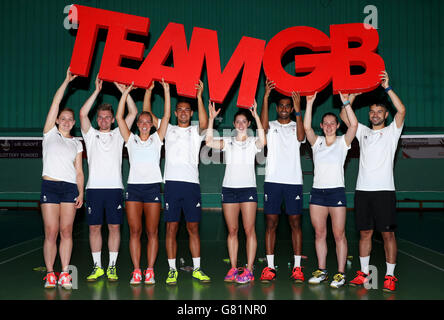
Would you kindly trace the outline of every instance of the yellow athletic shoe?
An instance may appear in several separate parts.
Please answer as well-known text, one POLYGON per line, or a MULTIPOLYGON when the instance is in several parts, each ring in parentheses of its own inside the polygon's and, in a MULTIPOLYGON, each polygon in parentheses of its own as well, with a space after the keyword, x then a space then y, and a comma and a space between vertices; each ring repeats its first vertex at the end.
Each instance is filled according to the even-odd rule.
POLYGON ((193 271, 192 277, 202 282, 211 282, 210 278, 199 268, 197 268, 197 269, 193 271))
POLYGON ((107 276, 109 281, 117 281, 118 279, 117 273, 116 271, 116 267, 114 264, 113 266, 109 266, 107 269, 107 276))
POLYGON ((93 270, 91 274, 87 277, 87 281, 93 282, 94 281, 98 281, 96 280, 104 275, 104 270, 96 265, 95 265, 93 270))
POLYGON ((166 284, 169 285, 175 285, 177 282, 178 273, 177 270, 174 269, 170 269, 168 273, 168 276, 166 280, 166 284))

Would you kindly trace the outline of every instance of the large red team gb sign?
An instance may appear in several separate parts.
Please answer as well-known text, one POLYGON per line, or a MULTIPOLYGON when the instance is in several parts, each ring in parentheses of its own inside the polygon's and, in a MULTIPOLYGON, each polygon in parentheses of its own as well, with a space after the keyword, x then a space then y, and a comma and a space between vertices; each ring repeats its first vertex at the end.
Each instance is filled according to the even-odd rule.
POLYGON ((159 81, 163 78, 167 82, 175 85, 179 96, 196 97, 195 84, 200 78, 204 64, 206 66, 210 99, 217 103, 222 103, 238 75, 242 72, 237 104, 240 108, 251 106, 254 100, 262 64, 266 77, 276 82, 276 90, 285 95, 291 96, 291 91, 296 91, 303 95, 309 95, 322 90, 332 81, 334 95, 340 91, 345 93, 366 92, 375 89, 380 83, 379 75, 385 68, 383 59, 376 53, 379 37, 376 29, 369 25, 357 23, 330 26, 330 37, 315 28, 304 26, 291 27, 278 33, 266 44, 264 40, 243 36, 222 72, 220 60, 217 31, 195 27, 188 46, 183 24, 169 23, 146 57, 143 56, 145 48, 143 43, 127 40, 128 33, 148 36, 150 23, 148 18, 73 4, 69 16, 72 22, 79 25, 70 65, 72 74, 88 77, 99 29, 107 29, 107 37, 100 66, 99 77, 106 81, 115 81, 126 84, 134 83, 135 87, 148 88, 153 81, 159 81), (314 53, 295 56, 295 74, 290 74, 282 67, 282 57, 290 50, 297 47, 309 48, 314 53), (136 69, 120 66, 123 58, 142 61, 140 68, 136 69), (362 66, 365 71, 360 74, 351 74, 350 70, 351 66, 362 66), (173 58, 173 66, 163 65, 171 54, 173 58), (360 43, 359 47, 350 48, 350 42, 360 43), (303 76, 296 75, 304 72, 303 76))

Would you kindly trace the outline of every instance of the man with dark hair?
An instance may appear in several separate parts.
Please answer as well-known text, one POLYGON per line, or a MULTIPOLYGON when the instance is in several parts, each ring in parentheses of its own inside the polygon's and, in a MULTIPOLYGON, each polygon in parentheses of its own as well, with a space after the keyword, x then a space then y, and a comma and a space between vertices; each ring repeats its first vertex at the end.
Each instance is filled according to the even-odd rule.
POLYGON ((275 86, 274 82, 267 79, 261 114, 261 122, 267 134, 268 153, 266 163, 266 170, 264 188, 264 211, 266 219, 266 229, 265 240, 267 265, 262 272, 261 281, 266 282, 274 280, 276 276, 276 271, 274 265, 274 252, 276 236, 276 231, 278 224, 282 201, 285 200, 286 213, 288 217, 291 230, 294 255, 294 264, 291 277, 295 282, 304 282, 304 277, 301 266, 302 240, 301 218, 303 201, 302 174, 300 159, 300 145, 306 139, 302 121, 299 94, 293 92, 292 97, 280 97, 276 104, 277 120, 269 122, 269 114, 268 100, 271 92, 275 86), (290 116, 295 110, 296 122, 291 120, 290 116))
MULTIPOLYGON (((87 281, 95 281, 105 273, 103 269, 101 260, 103 216, 105 212, 109 233, 108 239, 109 257, 109 262, 106 274, 110 281, 118 280, 116 264, 120 243, 120 226, 123 221, 123 189, 121 168, 122 160, 122 150, 124 141, 118 128, 111 128, 115 120, 112 105, 105 103, 97 107, 97 122, 99 130, 93 128, 89 119, 88 115, 94 103, 102 88, 103 81, 97 77, 95 83, 96 89, 80 110, 81 131, 86 147, 88 160, 89 174, 86 193, 86 214, 89 227, 89 240, 93 258, 94 266, 92 273, 87 277, 87 281)), ((137 115, 137 108, 132 98, 128 96, 128 104, 129 112, 124 121, 131 127, 137 115)), ((123 93, 123 86, 115 83, 118 89, 123 93)))
MULTIPOLYGON (((192 277, 202 282, 210 282, 210 278, 201 270, 199 225, 201 218, 201 195, 198 170, 200 147, 205 135, 202 135, 202 131, 208 128, 208 116, 202 98, 204 86, 202 81, 196 84, 197 96, 199 125, 191 125, 191 120, 193 113, 190 102, 183 100, 178 101, 175 109, 178 125, 169 124, 165 138, 164 199, 165 205, 164 210, 166 225, 166 247, 169 269, 166 284, 173 285, 177 284, 178 273, 176 265, 177 244, 176 240, 182 209, 185 217, 187 230, 189 235, 189 245, 193 262, 193 270, 192 277)), ((153 122, 156 127, 160 127, 160 120, 153 113, 151 109, 151 96, 154 85, 146 90, 143 110, 150 112, 153 116, 153 122)))
MULTIPOLYGON (((389 292, 395 291, 397 279, 394 275, 394 271, 396 263, 397 245, 395 235, 396 225, 396 197, 393 173, 393 165, 398 142, 403 128, 406 111, 405 107, 400 99, 389 85, 388 73, 384 71, 381 75, 381 85, 389 96, 397 111, 393 122, 388 126, 384 126, 389 113, 386 106, 381 103, 370 105, 369 118, 372 128, 359 124, 356 136, 360 146, 359 172, 357 182, 355 196, 355 210, 356 226, 360 234, 359 250, 361 269, 357 273, 356 278, 349 283, 353 286, 359 286, 368 282, 370 253, 372 246, 372 237, 374 230, 381 232, 384 243, 387 269, 383 290, 389 292)), ((340 115, 348 127, 349 121, 343 109, 340 115)))

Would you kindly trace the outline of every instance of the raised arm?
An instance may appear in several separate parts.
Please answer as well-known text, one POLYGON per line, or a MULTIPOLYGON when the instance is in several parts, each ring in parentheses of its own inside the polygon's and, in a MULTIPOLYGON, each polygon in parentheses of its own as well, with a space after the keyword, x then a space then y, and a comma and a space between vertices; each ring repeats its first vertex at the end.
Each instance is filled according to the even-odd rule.
POLYGON ((84 178, 83 167, 82 156, 82 152, 78 152, 76 156, 75 162, 74 164, 76 172, 76 182, 79 194, 79 195, 76 200, 75 205, 76 209, 78 209, 82 207, 84 198, 84 178))
POLYGON ((397 111, 394 118, 397 127, 400 128, 402 125, 404 121, 406 114, 406 109, 404 105, 401 100, 389 85, 389 77, 386 71, 382 71, 384 72, 380 75, 381 77, 381 86, 385 89, 394 105, 397 111))
POLYGON ((261 112, 260 120, 265 131, 266 132, 268 131, 269 127, 269 98, 271 91, 275 88, 275 84, 272 80, 266 79, 265 86, 265 90, 261 112))
POLYGON ((209 116, 208 127, 206 131, 206 136, 205 143, 206 141, 206 146, 216 149, 220 150, 224 148, 224 141, 222 140, 214 140, 213 131, 213 126, 214 120, 220 112, 222 110, 220 109, 216 111, 214 102, 209 101, 209 107, 208 105, 209 112, 209 116))
POLYGON ((66 76, 63 82, 56 92, 53 99, 52 103, 48 112, 43 131, 43 133, 46 133, 52 129, 55 125, 59 110, 59 107, 64 95, 64 93, 69 83, 77 77, 77 75, 73 75, 70 71, 69 67, 66 72, 66 76))
POLYGON ((156 127, 154 128, 158 128, 158 119, 152 111, 151 100, 152 95, 152 91, 155 85, 155 84, 154 80, 151 85, 145 92, 143 106, 143 111, 145 111, 150 112, 152 116, 153 124, 156 127))
POLYGON ((89 130, 91 127, 91 123, 88 116, 89 113, 102 88, 103 81, 99 78, 97 74, 95 82, 95 90, 92 95, 88 98, 80 110, 80 117, 81 131, 86 134, 89 130))
POLYGON ((295 114, 296 118, 297 128, 297 137, 298 141, 303 141, 305 138, 305 133, 303 125, 301 109, 300 102, 300 94, 293 91, 292 93, 292 97, 295 114))
POLYGON ((124 112, 125 106, 129 93, 133 88, 133 84, 129 85, 131 86, 124 86, 124 90, 121 97, 116 114, 116 118, 120 132, 125 142, 127 142, 131 133, 126 122, 123 117, 124 116, 124 112))
POLYGON ((267 144, 266 135, 264 128, 261 122, 261 120, 257 112, 257 103, 255 99, 254 102, 250 110, 255 120, 257 125, 257 129, 258 139, 256 142, 257 149, 261 149, 267 144))
POLYGON ((315 94, 310 96, 306 96, 306 109, 303 121, 303 124, 306 136, 311 146, 315 144, 317 137, 312 127, 312 114, 313 104, 315 100, 317 93, 316 91, 315 94))
POLYGON ((341 100, 343 104, 342 108, 341 113, 344 112, 345 116, 348 120, 348 128, 344 138, 347 145, 348 146, 350 146, 356 134, 358 127, 358 121, 354 112, 352 108, 352 102, 358 94, 345 94, 339 93, 340 95, 341 100))
POLYGON ((208 128, 209 122, 208 115, 205 108, 202 95, 203 95, 204 85, 203 83, 200 79, 199 81, 195 86, 195 87, 197 91, 198 113, 199 123, 199 127, 200 131, 202 131, 208 128))
POLYGON ((162 79, 161 83, 163 87, 164 91, 164 113, 162 119, 161 124, 158 131, 158 134, 161 141, 164 139, 169 123, 171 113, 171 109, 170 92, 169 84, 167 83, 162 79))
MULTIPOLYGON (((125 116, 125 121, 129 129, 130 128, 131 128, 137 116, 138 112, 137 107, 135 103, 130 94, 129 93, 126 101, 128 108, 128 113, 126 117, 125 116)), ((116 82, 114 82, 115 85, 122 94, 123 94, 124 90, 125 90, 125 86, 116 82)))
MULTIPOLYGON (((351 93, 353 94, 348 94, 348 98, 344 100, 342 100, 342 96, 340 94, 341 100, 343 103, 343 104, 348 101, 350 105, 351 108, 352 106, 354 101, 357 96, 361 94, 362 93, 351 93)), ((350 125, 350 121, 349 119, 345 108, 341 108, 340 117, 341 119, 346 125, 348 128, 350 125)))

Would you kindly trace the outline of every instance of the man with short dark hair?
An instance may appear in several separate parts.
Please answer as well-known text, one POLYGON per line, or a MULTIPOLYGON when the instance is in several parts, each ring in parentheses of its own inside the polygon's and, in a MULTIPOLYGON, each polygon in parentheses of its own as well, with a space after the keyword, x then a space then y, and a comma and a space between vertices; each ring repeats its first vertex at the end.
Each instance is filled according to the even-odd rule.
MULTIPOLYGON (((97 77, 95 83, 96 89, 80 110, 81 131, 86 147, 88 160, 89 174, 86 193, 86 214, 89 227, 89 239, 94 265, 92 273, 87 277, 87 281, 95 281, 105 274, 101 260, 102 238, 101 231, 105 212, 109 233, 108 239, 109 257, 109 262, 106 274, 110 281, 118 280, 116 264, 120 243, 120 226, 123 222, 123 189, 121 168, 122 162, 122 150, 124 141, 118 128, 112 129, 112 125, 115 120, 111 104, 101 104, 97 109, 97 122, 99 130, 93 128, 89 119, 88 115, 94 103, 102 88, 103 81, 97 77)), ((129 127, 131 127, 137 115, 137 108, 132 98, 128 96, 128 106, 129 112, 125 120, 129 127)), ((116 87, 123 93, 122 85, 115 83, 116 87)))
MULTIPOLYGON (((393 173, 393 166, 398 142, 403 128, 406 111, 405 107, 400 99, 389 85, 389 78, 385 70, 381 75, 381 85, 389 96, 397 111, 393 122, 388 126, 384 126, 389 113, 385 104, 374 104, 370 106, 369 117, 372 128, 359 124, 356 136, 360 146, 359 172, 357 182, 355 196, 355 210, 356 226, 360 234, 359 250, 361 269, 349 285, 358 286, 368 283, 370 254, 372 246, 372 237, 374 230, 381 232, 384 243, 387 269, 383 290, 389 292, 395 291, 397 279, 394 275, 394 271, 396 263, 397 247, 395 232, 397 226, 396 217, 396 197, 393 173)), ((349 121, 343 109, 340 115, 348 127, 349 121)))
MULTIPOLYGON (((177 118, 178 125, 169 124, 165 138, 164 197, 164 216, 166 223, 166 247, 169 269, 166 285, 176 285, 178 274, 176 264, 177 244, 176 240, 182 209, 185 217, 187 230, 189 235, 189 245, 193 262, 193 270, 192 277, 202 282, 210 282, 210 278, 201 269, 199 225, 201 218, 201 195, 198 170, 200 147, 205 135, 202 135, 202 131, 208 128, 208 116, 202 98, 204 86, 202 81, 196 83, 199 125, 190 125, 193 111, 189 102, 180 99, 176 105, 175 114, 177 118)), ((153 86, 146 90, 143 110, 153 114, 153 121, 155 126, 159 128, 160 120, 152 112, 150 103, 153 86)))
POLYGON ((301 220, 303 199, 303 183, 300 159, 300 145, 305 139, 305 133, 302 120, 299 94, 293 92, 291 97, 280 97, 276 104, 277 120, 269 122, 269 113, 268 100, 271 92, 275 86, 274 82, 267 79, 261 114, 261 122, 267 134, 268 153, 266 163, 266 170, 264 188, 264 210, 266 221, 266 229, 265 240, 267 265, 262 272, 261 281, 266 282, 274 280, 276 276, 276 272, 274 264, 274 252, 276 236, 276 231, 278 224, 282 201, 285 201, 286 213, 288 217, 291 230, 294 255, 294 263, 291 278, 297 282, 304 282, 304 277, 301 266, 302 238, 301 220), (292 121, 290 117, 295 110, 296 121, 292 121))

